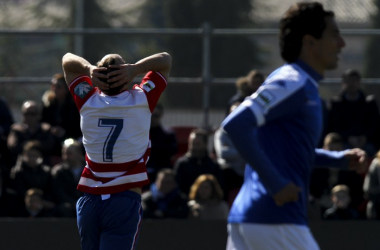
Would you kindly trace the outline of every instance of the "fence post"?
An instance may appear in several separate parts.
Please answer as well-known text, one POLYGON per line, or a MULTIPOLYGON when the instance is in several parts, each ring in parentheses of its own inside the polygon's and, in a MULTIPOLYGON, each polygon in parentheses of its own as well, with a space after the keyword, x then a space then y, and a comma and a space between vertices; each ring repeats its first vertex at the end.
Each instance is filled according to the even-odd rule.
POLYGON ((210 58, 211 60, 210 53, 211 27, 209 23, 205 21, 202 25, 202 76, 203 98, 203 110, 204 114, 203 123, 203 127, 207 129, 209 128, 209 113, 210 93, 210 84, 211 80, 210 63, 211 65, 210 58))
MULTIPOLYGON (((83 0, 76 0, 75 3, 76 3, 75 8, 75 28, 79 30, 83 31, 84 19, 84 4, 83 0)), ((80 55, 78 56, 83 56, 83 33, 79 33, 81 34, 75 34, 74 39, 74 50, 75 54, 80 55)))

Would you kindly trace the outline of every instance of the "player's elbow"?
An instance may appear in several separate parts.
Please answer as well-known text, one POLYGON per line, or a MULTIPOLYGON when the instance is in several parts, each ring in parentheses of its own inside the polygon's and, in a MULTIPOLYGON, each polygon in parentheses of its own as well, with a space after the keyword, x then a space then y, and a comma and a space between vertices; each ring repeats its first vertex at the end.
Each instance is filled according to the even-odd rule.
POLYGON ((157 71, 158 71, 167 79, 168 79, 172 64, 172 59, 170 54, 166 52, 162 52, 156 55, 156 57, 160 59, 159 60, 157 71))
POLYGON ((162 57, 163 57, 167 60, 171 62, 171 55, 167 52, 162 52, 160 53, 162 57))
POLYGON ((166 52, 162 52, 161 55, 166 63, 167 66, 170 70, 172 63, 172 58, 170 54, 166 52))
POLYGON ((69 66, 72 59, 73 54, 68 52, 68 53, 65 54, 62 58, 62 65, 63 69, 67 68, 69 66))
POLYGON ((73 54, 69 52, 67 52, 67 53, 63 55, 62 60, 62 61, 66 61, 71 58, 74 54, 73 54))

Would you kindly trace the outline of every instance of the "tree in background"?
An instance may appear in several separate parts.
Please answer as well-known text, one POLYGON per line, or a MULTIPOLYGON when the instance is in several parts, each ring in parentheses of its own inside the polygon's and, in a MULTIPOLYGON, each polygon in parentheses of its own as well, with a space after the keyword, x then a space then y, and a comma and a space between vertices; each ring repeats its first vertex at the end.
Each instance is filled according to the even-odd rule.
MULTIPOLYGON (((373 36, 370 36, 368 41, 368 45, 366 49, 365 71, 365 77, 374 78, 376 78, 380 77, 380 73, 378 65, 378 63, 380 56, 380 51, 379 47, 380 41, 380 37, 377 35, 373 36)), ((376 29, 380 29, 380 15, 379 11, 375 11, 377 12, 372 16, 372 28, 376 29)), ((380 0, 374 0, 374 3, 377 7, 377 9, 380 9, 380 0)))
MULTIPOLYGON (((252 10, 251 0, 195 0, 191 1, 175 0, 158 1, 154 0, 146 0, 139 23, 146 26, 161 28, 200 28, 204 22, 209 22, 212 28, 252 28, 254 25, 249 16, 252 10)), ((235 77, 244 75, 253 68, 259 67, 259 62, 258 56, 259 50, 252 37, 240 36, 219 36, 212 38, 211 45, 211 72, 214 77, 235 77)), ((201 75, 202 71, 202 43, 201 36, 190 35, 186 36, 167 36, 165 46, 170 51, 174 61, 178 63, 173 65, 171 76, 181 76, 196 77, 201 75)))
MULTIPOLYGON (((157 52, 153 47, 154 40, 150 39, 146 39, 145 35, 140 36, 136 35, 120 34, 89 34, 84 35, 83 48, 83 57, 90 61, 91 63, 95 63, 101 59, 105 54, 112 53, 116 53, 122 55, 127 61, 132 63, 145 55, 157 52)), ((109 2, 105 1, 83 0, 84 8, 83 19, 84 17, 83 24, 84 28, 98 28, 102 29, 123 28, 130 28, 141 27, 138 23, 128 20, 128 17, 132 18, 136 15, 135 11, 137 11, 136 6, 129 9, 123 9, 123 11, 115 11, 114 6, 108 6, 109 2)), ((75 0, 72 0, 73 13, 75 13, 75 0)))
MULTIPOLYGON (((83 57, 87 59, 90 62, 94 64, 102 58, 106 54, 111 52, 109 51, 115 51, 115 47, 118 43, 119 39, 113 35, 103 34, 88 34, 83 36, 83 57)), ((99 5, 98 1, 90 0, 83 0, 84 9, 83 14, 83 28, 112 28, 109 22, 112 14, 106 12, 99 5)), ((73 9, 72 13, 75 13, 75 9, 76 5, 75 0, 72 0, 72 5, 73 9)), ((117 53, 116 51, 111 53, 117 53)))
MULTIPOLYGON (((56 73, 60 72, 62 68, 61 63, 62 56, 67 50, 70 39, 68 36, 60 35, 17 35, 0 35, 0 76, 5 77, 49 77, 56 73)), ((17 1, 11 0, 0 0, 0 27, 14 29, 33 29, 56 28, 67 28, 71 26, 68 20, 69 12, 68 4, 63 0, 36 0, 32 1, 21 0, 17 1)), ((49 88, 50 84, 30 84, 16 83, 12 84, 4 83, 0 85, 0 95, 5 97, 12 111, 16 122, 21 119, 20 108, 21 104, 27 99, 39 102, 43 93, 49 88)))
MULTIPOLYGON (((52 35, 47 36, 35 35, 11 35, 0 37, 0 76, 41 76, 52 75, 62 68, 60 58, 65 51, 65 47, 68 43, 68 38, 64 36, 52 35)), ((57 1, 42 0, 34 1, 24 1, 0 0, 0 26, 3 28, 43 29, 44 28, 69 28, 71 23, 67 21, 68 11, 64 3, 57 1)))

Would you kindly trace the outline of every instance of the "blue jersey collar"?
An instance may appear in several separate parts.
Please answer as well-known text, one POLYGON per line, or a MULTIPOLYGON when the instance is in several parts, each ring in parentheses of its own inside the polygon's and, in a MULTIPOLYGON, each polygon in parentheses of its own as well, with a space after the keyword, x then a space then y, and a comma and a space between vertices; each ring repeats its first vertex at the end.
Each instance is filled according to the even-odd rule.
POLYGON ((294 63, 311 76, 317 83, 324 78, 323 77, 323 76, 318 73, 308 65, 304 62, 299 59, 297 59, 294 63))

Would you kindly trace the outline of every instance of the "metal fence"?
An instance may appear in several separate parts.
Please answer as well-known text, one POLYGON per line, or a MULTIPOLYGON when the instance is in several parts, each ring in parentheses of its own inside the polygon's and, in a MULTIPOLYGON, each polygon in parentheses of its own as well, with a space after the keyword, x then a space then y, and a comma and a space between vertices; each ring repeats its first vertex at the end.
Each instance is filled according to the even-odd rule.
MULTIPOLYGON (((90 34, 110 34, 147 35, 152 35, 156 34, 160 35, 181 36, 201 36, 203 46, 202 51, 202 76, 197 78, 187 77, 177 77, 169 79, 173 83, 197 83, 202 85, 202 109, 200 114, 199 111, 197 117, 189 120, 199 120, 200 115, 202 120, 200 126, 210 127, 210 116, 216 124, 223 116, 223 111, 219 111, 210 115, 210 98, 211 96, 210 87, 213 85, 233 84, 237 78, 212 78, 210 70, 211 58, 210 51, 211 45, 210 43, 211 37, 234 36, 253 36, 257 37, 264 36, 275 36, 279 33, 277 29, 212 29, 208 23, 204 23, 199 29, 140 29, 136 28, 126 29, 97 29, 92 28, 84 29, 80 28, 66 29, 37 29, 33 30, 21 29, 0 29, 0 36, 15 36, 64 35, 70 35, 75 36, 75 53, 81 54, 83 46, 83 36, 90 34)), ((0 77, 0 84, 34 84, 49 83, 52 77, 34 77, 0 77)), ((341 33, 346 36, 375 36, 380 35, 380 29, 342 29, 341 33)), ((340 82, 340 78, 326 78, 321 84, 322 86, 326 84, 336 84, 340 82)), ((361 81, 365 84, 380 84, 380 79, 372 78, 366 78, 361 81)), ((166 120, 171 126, 170 121, 166 120)))

